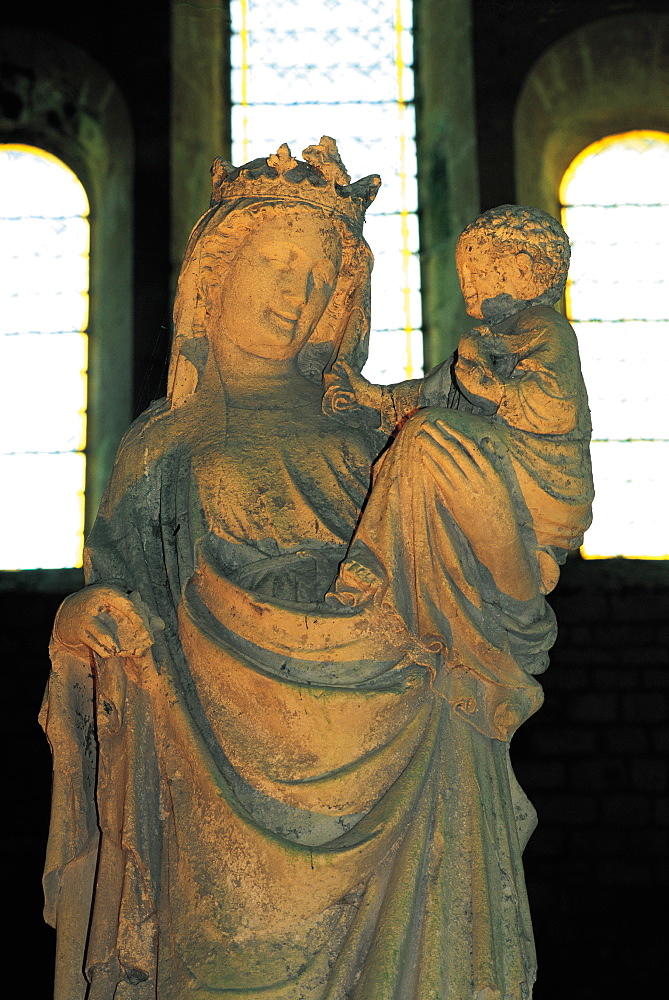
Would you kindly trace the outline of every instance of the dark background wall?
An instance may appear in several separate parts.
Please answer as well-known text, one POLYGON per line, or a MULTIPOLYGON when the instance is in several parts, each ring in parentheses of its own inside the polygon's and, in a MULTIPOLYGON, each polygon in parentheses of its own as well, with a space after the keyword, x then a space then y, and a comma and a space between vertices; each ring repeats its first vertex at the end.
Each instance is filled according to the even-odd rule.
MULTIPOLYGON (((592 1000, 655 995, 663 980, 662 901, 666 888, 668 627, 669 585, 665 563, 582 560, 577 556, 568 563, 552 600, 561 630, 545 680, 546 706, 515 736, 513 754, 518 776, 539 810, 540 824, 526 852, 526 867, 541 966, 536 1000, 592 1000)), ((58 4, 10 5, 4 15, 8 24, 50 32, 86 50, 114 78, 126 101, 135 136, 135 413, 161 392, 164 377, 170 306, 169 218, 170 62, 169 3, 121 3, 106 5, 72 0, 58 4)), ((6 816, 0 832, 5 880, 5 909, 17 938, 10 942, 3 978, 6 990, 38 1000, 49 997, 54 933, 41 923, 40 871, 47 831, 50 776, 49 752, 35 720, 48 670, 46 646, 54 613, 64 594, 13 591, 2 593, 4 779, 6 816)), ((526 74, 547 47, 576 28, 605 16, 642 10, 666 10, 666 2, 615 2, 611 0, 477 0, 472 4, 481 208, 515 200, 512 136, 514 106, 526 74)))

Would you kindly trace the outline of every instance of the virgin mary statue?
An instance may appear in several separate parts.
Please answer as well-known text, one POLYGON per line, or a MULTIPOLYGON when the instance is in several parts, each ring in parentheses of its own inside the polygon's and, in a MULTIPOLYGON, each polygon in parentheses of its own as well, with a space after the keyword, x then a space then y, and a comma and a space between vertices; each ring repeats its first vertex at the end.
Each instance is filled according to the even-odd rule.
POLYGON ((351 184, 332 139, 325 137, 296 161, 287 148, 238 168, 216 160, 212 203, 191 234, 179 281, 168 397, 151 405, 125 436, 86 553, 87 587, 63 602, 53 631, 53 668, 42 716, 56 761, 52 821, 45 877, 46 917, 58 930, 56 1000, 528 1000, 534 977, 534 952, 520 857, 534 817, 508 766, 509 736, 542 700, 533 674, 544 668, 555 627, 498 461, 468 437, 446 364, 438 375, 441 406, 423 406, 389 437, 362 414, 338 405, 330 373, 343 362, 358 373, 366 358, 372 256, 362 237, 363 216, 381 181, 375 176, 351 184))

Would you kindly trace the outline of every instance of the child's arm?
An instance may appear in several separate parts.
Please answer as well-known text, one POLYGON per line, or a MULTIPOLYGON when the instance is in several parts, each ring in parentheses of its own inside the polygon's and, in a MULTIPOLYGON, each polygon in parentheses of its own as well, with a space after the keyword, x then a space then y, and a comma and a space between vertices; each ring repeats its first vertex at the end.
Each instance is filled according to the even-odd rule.
MULTIPOLYGON (((472 328, 460 338, 454 370, 456 382, 465 395, 471 402, 483 407, 486 412, 491 413, 496 412, 503 398, 504 382, 494 365, 493 358, 493 340, 487 327, 472 328)), ((510 362, 504 367, 510 370, 515 363, 515 358, 510 356, 510 362)))
POLYGON ((586 397, 581 374, 576 336, 567 319, 550 307, 539 306, 529 308, 520 314, 508 341, 510 349, 517 352, 518 361, 505 386, 497 415, 511 426, 538 434, 568 434, 576 429, 583 409, 586 405, 586 397))
POLYGON ((411 380, 391 386, 382 386, 371 383, 342 360, 333 365, 332 372, 326 377, 328 384, 325 398, 329 409, 340 412, 358 407, 375 412, 378 416, 380 430, 389 435, 393 433, 401 422, 423 405, 421 401, 422 379, 411 380))
POLYGON ((485 328, 470 332, 464 339, 463 363, 456 364, 456 376, 466 394, 484 398, 495 404, 498 417, 511 427, 539 434, 562 434, 572 432, 576 427, 584 399, 575 334, 567 320, 550 307, 527 307, 517 315, 512 326, 501 333, 498 326, 491 333, 485 328))
POLYGON ((324 403, 326 410, 342 412, 360 407, 378 415, 380 430, 389 436, 410 416, 422 407, 437 406, 466 410, 470 412, 483 412, 481 407, 464 398, 452 376, 453 358, 452 355, 422 378, 409 380, 391 385, 376 385, 369 382, 344 361, 337 361, 325 378, 327 386, 324 403))

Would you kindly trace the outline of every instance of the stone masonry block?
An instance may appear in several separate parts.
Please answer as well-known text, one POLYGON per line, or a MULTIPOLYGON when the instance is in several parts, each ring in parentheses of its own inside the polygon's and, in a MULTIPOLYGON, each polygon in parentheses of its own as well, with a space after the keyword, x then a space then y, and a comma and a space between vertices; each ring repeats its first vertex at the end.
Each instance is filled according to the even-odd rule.
POLYGON ((625 721, 650 724, 664 722, 667 718, 667 699, 663 694, 649 693, 636 693, 623 696, 623 717, 625 721))
POLYGON ((543 794, 535 796, 535 804, 542 823, 547 825, 568 826, 576 826, 596 823, 597 818, 597 804, 593 796, 582 794, 566 794, 550 796, 543 794))
POLYGON ((651 807, 649 797, 638 793, 622 793, 618 794, 611 794, 604 797, 602 804, 604 819, 607 824, 618 826, 640 826, 645 825, 650 821, 651 813, 651 807))
POLYGON ((606 751, 611 753, 620 754, 632 754, 643 753, 647 751, 649 747, 649 739, 645 730, 640 727, 634 727, 626 726, 622 728, 610 730, 606 735, 605 740, 606 751))
POLYGON ((613 693, 593 692, 574 697, 569 712, 569 717, 571 721, 594 723, 610 723, 617 720, 619 707, 617 696, 613 693))
POLYGON ((534 745, 538 753, 547 756, 554 756, 559 758, 565 755, 580 755, 594 753, 596 748, 596 736, 594 732, 575 728, 556 728, 535 732, 534 737, 534 745))
POLYGON ((654 758, 643 758, 631 762, 631 776, 634 787, 642 791, 666 791, 669 766, 666 760, 654 758))
POLYGON ((638 686, 638 676, 635 670, 628 668, 602 668, 594 670, 594 683, 595 687, 603 690, 610 689, 628 689, 638 686))

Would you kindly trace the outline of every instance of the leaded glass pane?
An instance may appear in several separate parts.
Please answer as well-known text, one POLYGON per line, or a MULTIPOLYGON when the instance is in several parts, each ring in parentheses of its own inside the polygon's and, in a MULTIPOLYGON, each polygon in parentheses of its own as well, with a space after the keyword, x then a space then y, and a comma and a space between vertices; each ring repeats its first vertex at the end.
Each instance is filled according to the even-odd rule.
POLYGON ((86 328, 88 321, 88 293, 65 290, 55 295, 44 295, 37 291, 33 294, 18 294, 0 297, 0 307, 3 312, 3 326, 10 333, 29 333, 39 331, 54 333, 73 330, 78 331, 86 328))
POLYGON ((560 192, 561 203, 569 205, 669 204, 669 145, 661 132, 636 131, 616 136, 610 136, 590 146, 579 155, 565 175, 560 192))
POLYGON ((82 566, 84 507, 85 458, 81 452, 0 455, 0 482, 4 483, 0 495, 0 523, 11 526, 11 530, 3 531, 0 568, 9 570, 41 568, 47 569, 82 566))
POLYGON ((69 288, 76 294, 86 293, 88 282, 88 258, 80 254, 51 254, 48 248, 44 253, 36 253, 30 256, 15 257, 9 260, 3 278, 3 285, 9 289, 18 288, 17 295, 24 300, 34 293, 34 289, 39 289, 39 294, 45 297, 53 297, 62 293, 63 288, 69 288), (21 287, 25 272, 29 272, 32 288, 21 287))
MULTIPOLYGON (((0 217, 0 261, 3 271, 3 282, 5 269, 14 260, 35 255, 39 249, 50 247, 57 248, 57 252, 52 253, 52 257, 68 257, 87 256, 89 252, 89 223, 85 217, 75 216, 63 216, 50 218, 25 216, 17 218, 0 217)), ((86 290, 88 283, 86 275, 86 281, 81 284, 81 290, 86 290)))
POLYGON ((369 358, 365 370, 366 377, 379 384, 389 384, 403 381, 408 377, 407 368, 414 373, 413 377, 419 377, 423 367, 423 346, 421 330, 383 330, 378 332, 371 345, 369 358))
POLYGON ((419 276, 419 263, 417 257, 411 255, 406 262, 406 271, 404 259, 396 252, 389 250, 376 255, 372 281, 372 311, 374 330, 394 329, 402 322, 405 328, 418 328, 420 324, 420 299, 416 286, 419 276))
MULTIPOLYGON (((246 85, 246 99, 249 104, 266 103, 270 94, 274 104, 296 104, 333 101, 333 91, 341 102, 384 103, 397 85, 398 69, 395 64, 396 47, 399 42, 403 53, 411 53, 411 34, 405 30, 398 38, 386 25, 377 25, 366 32, 356 29, 338 28, 329 33, 327 40, 316 26, 299 31, 279 30, 263 34, 250 32, 249 48, 268 46, 273 54, 264 62, 254 63, 249 69, 246 85), (309 62, 304 64, 305 52, 309 53, 309 62)), ((231 52, 233 74, 232 98, 235 103, 242 103, 242 83, 239 72, 243 64, 243 48, 240 37, 233 37, 231 52)), ((413 99, 413 75, 409 69, 401 68, 405 100, 413 99)))
POLYGON ((586 319, 666 319, 669 294, 669 202, 663 206, 640 205, 584 206, 567 206, 564 211, 565 226, 572 242, 572 259, 568 292, 572 316, 586 319), (606 285, 606 296, 601 295, 602 285, 606 285))
POLYGON ((667 305, 669 293, 669 281, 661 281, 651 282, 635 280, 632 276, 628 281, 610 282, 592 280, 585 275, 571 281, 568 287, 568 297, 570 312, 573 317, 581 317, 585 320, 605 320, 636 319, 661 320, 667 317, 667 305), (606 295, 601 294, 606 287, 606 295))
POLYGON ((86 401, 87 339, 78 333, 32 334, 21 335, 0 335, 0 453, 81 451, 85 445, 86 417, 86 401))
POLYGON ((624 322, 574 323, 582 353, 582 370, 587 387, 593 423, 593 437, 598 439, 669 438, 669 413, 666 403, 666 372, 669 367, 669 322, 624 322))
POLYGON ((631 442, 607 441, 592 443, 592 456, 596 493, 593 509, 593 523, 586 535, 585 554, 598 557, 665 558, 669 557, 669 522, 667 518, 667 470, 669 466, 669 441, 650 441, 631 442))
POLYGON ((275 150, 281 142, 287 142, 295 156, 325 133, 337 138, 345 165, 354 179, 377 171, 383 176, 383 187, 368 213, 367 239, 377 259, 372 282, 372 333, 369 363, 364 374, 377 381, 395 381, 419 375, 422 368, 422 350, 415 347, 420 338, 420 280, 418 258, 417 200, 413 74, 412 3, 407 0, 282 0, 270 4, 257 0, 232 0, 232 107, 233 162, 240 163, 275 150), (393 331, 391 352, 386 331, 393 331), (379 377, 379 373, 392 371, 388 378, 379 377))
POLYGON ((81 565, 83 538, 83 495, 85 475, 86 393, 89 250, 88 202, 84 189, 72 171, 51 154, 27 146, 0 146, 0 459, 2 483, 2 523, 12 527, 0 540, 0 569, 49 568, 81 565))

